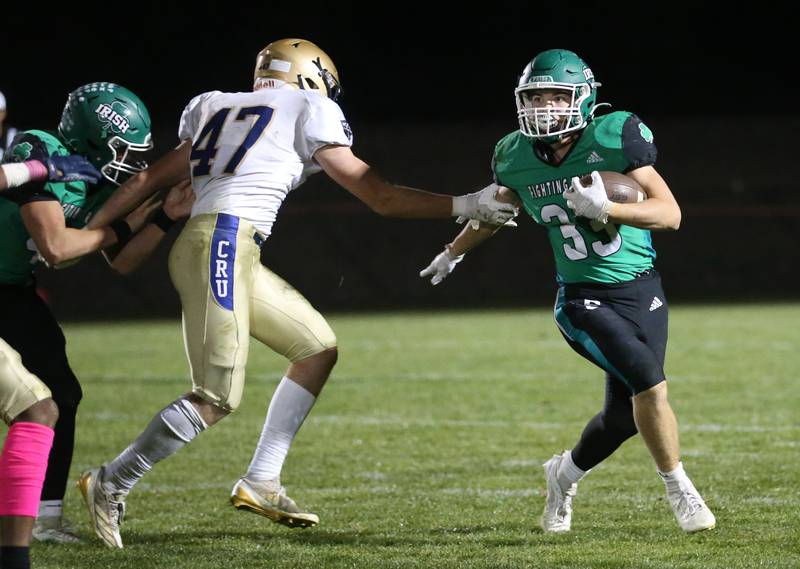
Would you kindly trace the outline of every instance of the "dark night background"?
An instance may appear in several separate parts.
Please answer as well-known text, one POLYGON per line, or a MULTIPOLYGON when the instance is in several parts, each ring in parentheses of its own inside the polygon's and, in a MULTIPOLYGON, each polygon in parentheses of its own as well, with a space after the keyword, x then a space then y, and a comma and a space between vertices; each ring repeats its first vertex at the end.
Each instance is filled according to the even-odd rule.
MULTIPOLYGON (((489 162, 495 141, 517 127, 513 94, 519 72, 536 52, 553 47, 569 48, 585 58, 602 84, 598 100, 637 114, 655 131, 660 170, 683 207, 683 225, 678 232, 653 235, 667 292, 672 300, 693 301, 786 299, 797 297, 797 218, 800 213, 795 167, 800 119, 796 20, 777 7, 762 3, 759 9, 709 8, 687 3, 552 3, 534 8, 523 3, 494 2, 469 8, 463 4, 241 3, 196 2, 192 3, 82 3, 52 11, 36 6, 3 6, 0 42, 0 89, 8 99, 9 123, 21 128, 55 128, 68 91, 89 81, 115 81, 135 91, 149 107, 156 146, 154 157, 174 145, 180 112, 191 97, 206 90, 250 90, 255 55, 271 40, 298 36, 317 42, 336 62, 345 93, 341 105, 355 133, 355 152, 393 181, 444 193, 474 191, 489 181, 489 162)), ((264 251, 264 261, 324 310, 398 307, 548 305, 555 291, 553 265, 545 234, 527 220, 471 253, 444 284, 434 288, 416 275, 459 229, 450 221, 403 221, 378 218, 321 174, 290 195, 264 251)), ((42 271, 39 278, 59 316, 71 318, 176 315, 179 306, 166 274, 166 245, 146 267, 129 279, 113 276, 96 257, 60 272, 42 271)))

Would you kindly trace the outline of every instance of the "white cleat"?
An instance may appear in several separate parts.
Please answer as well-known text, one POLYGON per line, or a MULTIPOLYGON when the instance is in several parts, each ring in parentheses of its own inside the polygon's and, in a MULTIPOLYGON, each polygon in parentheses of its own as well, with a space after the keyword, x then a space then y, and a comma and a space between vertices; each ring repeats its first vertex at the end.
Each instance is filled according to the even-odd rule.
POLYGON ((66 544, 81 543, 82 540, 77 536, 74 528, 60 516, 48 516, 46 517, 38 517, 36 518, 32 532, 33 539, 40 542, 46 542, 66 544))
POLYGON ((121 493, 113 494, 107 491, 102 482, 104 467, 100 467, 85 471, 80 477, 77 484, 83 496, 88 509, 95 533, 108 547, 122 549, 123 545, 119 531, 119 525, 124 515, 125 507, 124 500, 125 496, 121 493))
POLYGON ((685 532, 690 533, 713 529, 716 525, 715 517, 708 507, 707 507, 699 493, 689 480, 687 485, 683 485, 684 487, 676 491, 666 493, 676 518, 680 526, 685 532))
POLYGON ((577 492, 577 483, 573 483, 567 491, 562 490, 557 478, 558 469, 565 453, 571 451, 567 450, 561 455, 555 455, 543 464, 547 486, 547 494, 545 506, 540 521, 541 526, 544 531, 550 533, 564 533, 570 531, 572 514, 572 500, 577 492))
POLYGON ((293 528, 297 527, 304 528, 311 527, 319 523, 319 518, 316 514, 309 512, 303 512, 292 499, 287 496, 285 490, 277 480, 263 481, 252 481, 242 477, 232 489, 231 502, 236 508, 252 512, 266 517, 277 523, 293 528))

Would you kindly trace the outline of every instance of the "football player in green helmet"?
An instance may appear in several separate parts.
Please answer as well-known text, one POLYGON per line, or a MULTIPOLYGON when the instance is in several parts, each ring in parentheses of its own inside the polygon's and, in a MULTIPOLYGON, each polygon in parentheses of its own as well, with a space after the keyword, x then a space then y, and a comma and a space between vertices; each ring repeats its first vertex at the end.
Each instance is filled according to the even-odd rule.
POLYGON ((144 161, 136 160, 136 154, 152 149, 150 116, 143 102, 130 90, 112 83, 91 83, 78 88, 69 94, 58 128, 59 136, 66 146, 75 152, 88 158, 101 172, 104 178, 117 185, 146 166, 144 161))
POLYGON ((601 84, 595 81, 593 73, 583 60, 571 51, 556 49, 539 53, 524 69, 515 92, 520 131, 524 134, 550 144, 562 139, 566 135, 580 130, 587 126, 597 108, 596 103, 597 89, 601 84), (545 104, 544 93, 550 93, 552 104, 545 104))
MULTIPOLYGON (((78 541, 62 524, 62 503, 72 457, 77 407, 82 395, 81 388, 68 363, 62 331, 45 303, 36 293, 33 267, 38 260, 56 266, 94 251, 116 245, 117 256, 111 259, 113 268, 122 271, 130 269, 132 257, 141 260, 143 250, 151 251, 152 241, 142 250, 139 228, 161 235, 172 219, 186 215, 193 196, 183 188, 175 189, 161 211, 153 219, 162 229, 154 228, 148 216, 157 208, 158 201, 146 203, 126 218, 108 227, 85 229, 88 219, 104 204, 124 178, 144 167, 136 158, 152 146, 149 115, 143 102, 129 90, 113 83, 98 82, 84 85, 70 93, 57 131, 31 130, 18 133, 7 150, 0 171, 0 186, 7 186, 0 195, 0 287, 3 292, 0 296, 0 337, 3 346, 19 355, 1 359, 11 364, 0 368, 0 386, 6 386, 8 378, 35 376, 48 388, 60 412, 41 496, 41 502, 33 534, 36 539, 63 542, 78 541)), ((4 418, 10 417, 3 406, 4 418)))
MULTIPOLYGON (((574 448, 554 456, 544 464, 548 495, 540 523, 546 532, 565 532, 571 529, 572 503, 580 479, 633 435, 640 432, 665 483, 668 499, 681 528, 689 533, 714 528, 715 518, 683 469, 679 453, 677 422, 668 401, 664 365, 667 337, 667 304, 654 263, 651 230, 677 230, 682 212, 667 184, 654 168, 657 153, 652 132, 635 114, 619 111, 595 117, 598 84, 589 66, 573 52, 561 48, 541 52, 525 66, 515 91, 519 128, 498 141, 493 154, 493 170, 500 197, 521 206, 547 232, 556 263, 558 291, 555 308, 556 323, 570 346, 605 372, 606 400, 602 410, 588 422, 574 448), (625 174, 640 184, 648 199, 634 203, 611 203, 598 170, 625 174)), ((466 227, 419 275, 430 276, 433 284, 441 283, 468 251, 495 233, 497 226, 466 227)))

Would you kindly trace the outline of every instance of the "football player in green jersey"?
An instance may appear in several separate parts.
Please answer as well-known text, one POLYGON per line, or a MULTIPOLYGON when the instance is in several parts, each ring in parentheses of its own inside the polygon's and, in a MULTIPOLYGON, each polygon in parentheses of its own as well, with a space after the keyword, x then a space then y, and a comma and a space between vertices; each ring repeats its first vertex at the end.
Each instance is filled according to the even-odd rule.
MULTIPOLYGON (((39 510, 40 497, 58 414, 58 410, 49 390, 38 378, 23 368, 19 354, 0 338, 0 415, 9 428, 0 456, 0 567, 29 568, 29 546, 34 522, 39 510)), ((18 187, 32 180, 97 182, 101 175, 85 158, 76 155, 47 157, 44 161, 30 160, 18 164, 0 165, 0 190, 18 187)))
POLYGON ((0 292, 0 337, 17 356, 8 360, 16 362, 12 376, 33 375, 46 385, 59 409, 59 417, 49 458, 34 535, 35 539, 68 542, 77 539, 63 528, 61 512, 68 473, 72 458, 77 407, 82 395, 81 388, 68 363, 63 333, 47 306, 36 293, 33 269, 36 262, 42 260, 54 266, 94 251, 123 243, 111 265, 124 273, 142 259, 141 251, 152 251, 153 234, 159 241, 169 223, 169 213, 177 217, 188 214, 185 201, 172 199, 153 221, 160 223, 161 231, 145 221, 157 204, 153 201, 142 206, 125 219, 110 226, 91 230, 84 227, 90 217, 114 191, 123 178, 141 169, 131 158, 151 147, 150 118, 144 105, 134 93, 113 83, 91 83, 78 88, 69 95, 57 132, 31 130, 19 133, 6 151, 0 182, 8 188, 0 192, 0 292), (142 226, 148 229, 133 236, 142 226))
MULTIPOLYGON (((680 209, 667 184, 653 167, 657 155, 652 132, 635 115, 621 111, 595 117, 597 84, 590 68, 574 52, 558 49, 541 52, 525 67, 516 90, 519 129, 497 142, 493 158, 494 182, 501 187, 500 196, 523 207, 533 220, 546 228, 556 263, 558 290, 554 316, 561 333, 573 349, 606 372, 606 399, 602 410, 589 421, 575 447, 551 458, 544 465, 548 495, 540 524, 546 532, 565 532, 571 529, 572 503, 580 479, 637 432, 641 434, 666 485, 667 496, 681 528, 690 533, 715 527, 715 518, 684 471, 680 460, 677 423, 669 403, 663 366, 667 339, 667 303, 653 262, 655 257, 650 230, 677 230, 681 217, 680 209), (624 173, 640 183, 648 198, 638 203, 611 203, 597 170, 624 173), (592 183, 580 182, 589 173, 592 183)), ((447 276, 468 251, 495 233, 496 227, 468 225, 419 275, 431 277, 434 285, 447 276)))

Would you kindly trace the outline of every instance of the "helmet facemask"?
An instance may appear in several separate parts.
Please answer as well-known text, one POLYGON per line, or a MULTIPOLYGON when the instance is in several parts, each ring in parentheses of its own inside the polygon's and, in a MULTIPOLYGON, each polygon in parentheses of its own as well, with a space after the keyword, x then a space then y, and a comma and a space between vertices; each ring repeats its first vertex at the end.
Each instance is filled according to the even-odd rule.
POLYGON ((111 150, 112 159, 100 168, 100 170, 104 178, 117 185, 124 183, 127 179, 146 168, 148 164, 140 155, 153 147, 151 140, 151 136, 148 134, 145 144, 137 144, 129 142, 117 136, 112 137, 108 142, 108 146, 111 150))
POLYGON ((563 135, 584 128, 591 113, 585 113, 585 103, 593 91, 588 84, 579 85, 560 83, 531 83, 519 87, 515 90, 518 119, 522 133, 533 138, 559 138, 563 135), (568 96, 570 101, 568 106, 549 105, 534 107, 531 100, 535 92, 544 90, 565 92, 568 96))
POLYGON ((586 63, 572 51, 561 49, 552 49, 538 53, 528 64, 522 72, 515 94, 518 119, 521 131, 525 136, 551 144, 574 132, 584 128, 591 119, 596 108, 597 89, 600 85, 595 79, 593 73, 586 63), (569 104, 564 106, 559 102, 544 101, 540 104, 534 105, 531 100, 536 92, 545 90, 565 93, 569 104))

